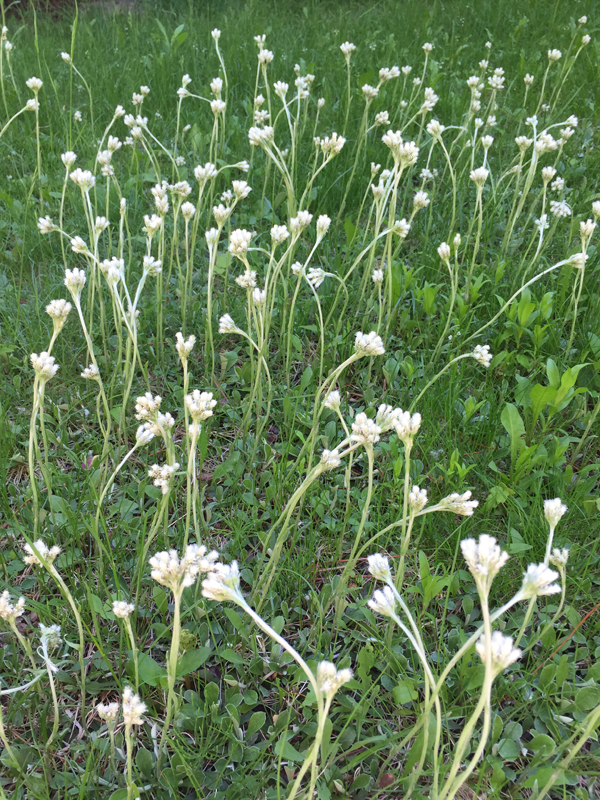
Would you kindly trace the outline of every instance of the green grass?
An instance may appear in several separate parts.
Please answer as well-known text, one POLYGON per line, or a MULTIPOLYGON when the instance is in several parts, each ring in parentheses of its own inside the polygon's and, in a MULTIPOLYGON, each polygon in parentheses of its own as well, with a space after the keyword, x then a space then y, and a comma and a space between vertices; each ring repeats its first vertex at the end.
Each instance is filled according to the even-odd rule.
MULTIPOLYGON (((504 67, 507 87, 499 92, 477 248, 476 190, 468 172, 484 162, 457 144, 452 152, 457 178, 454 227, 452 183, 440 147, 432 151, 429 207, 418 212, 406 240, 394 239, 389 306, 380 320, 386 355, 353 362, 338 380, 344 419, 385 402, 406 409, 446 363, 487 343, 494 357, 488 370, 469 357, 450 367, 413 408, 423 416, 410 461, 410 482, 427 490, 431 504, 452 493, 471 490, 480 503, 472 518, 440 513, 417 518, 404 565, 403 595, 417 622, 436 675, 482 621, 480 599, 458 543, 488 532, 512 555, 491 589, 490 606, 499 607, 517 591, 528 564, 543 561, 548 533, 542 501, 559 496, 570 509, 556 530, 555 545, 570 548, 564 615, 539 638, 539 631, 557 610, 556 597, 541 598, 525 656, 494 682, 490 741, 463 791, 465 797, 530 798, 557 772, 549 798, 591 798, 598 773, 597 733, 567 762, 572 732, 600 702, 597 611, 599 572, 598 417, 600 356, 598 267, 594 235, 576 313, 577 269, 568 264, 539 279, 474 340, 468 338, 491 320, 525 281, 580 250, 579 227, 600 195, 598 177, 599 55, 593 4, 584 2, 374 3, 194 3, 190 0, 107 14, 92 8, 45 13, 6 9, 14 84, 4 58, 2 125, 32 96, 24 81, 35 74, 45 82, 39 96, 42 176, 37 176, 35 114, 25 111, 0 139, 4 179, 0 188, 0 588, 28 601, 18 629, 37 648, 39 623, 62 625, 63 644, 53 654, 59 703, 58 734, 47 748, 55 718, 46 670, 36 686, 2 698, 2 720, 19 765, 0 754, 0 785, 7 798, 126 797, 123 728, 117 728, 115 759, 94 704, 118 700, 135 675, 128 633, 110 610, 113 599, 131 599, 146 723, 137 730, 133 778, 143 798, 286 798, 317 732, 316 701, 291 657, 230 604, 203 599, 199 580, 183 593, 183 656, 174 725, 165 727, 167 756, 157 769, 156 751, 165 719, 167 660, 173 626, 173 596, 151 578, 141 555, 153 522, 160 523, 149 552, 183 546, 186 524, 186 443, 182 372, 174 344, 188 297, 185 333, 198 337, 189 362, 189 390, 212 391, 218 404, 199 437, 197 463, 201 541, 240 566, 244 595, 255 593, 268 567, 262 551, 275 546, 281 513, 311 466, 303 443, 313 429, 313 405, 320 381, 353 352, 355 332, 377 330, 380 310, 365 258, 349 280, 346 306, 337 279, 328 276, 317 292, 327 324, 321 377, 318 308, 310 287, 303 283, 292 320, 291 365, 285 370, 291 300, 297 282, 287 264, 277 291, 266 358, 273 383, 269 418, 264 374, 259 399, 251 397, 256 356, 241 336, 217 334, 218 318, 227 313, 246 331, 246 297, 233 280, 244 268, 226 252, 231 229, 257 231, 251 247, 270 248, 269 228, 289 222, 285 186, 261 149, 249 143, 259 33, 275 55, 268 81, 285 80, 294 92, 294 65, 315 77, 297 152, 296 202, 313 170, 316 98, 325 98, 315 135, 343 131, 346 109, 346 68, 339 44, 352 40, 350 113, 344 149, 320 172, 306 206, 315 218, 298 242, 292 260, 305 261, 314 243, 316 217, 327 213, 333 222, 310 264, 342 278, 372 237, 370 162, 393 167, 381 126, 368 133, 353 175, 364 105, 361 85, 377 84, 379 67, 412 64, 413 73, 384 84, 369 109, 369 127, 378 112, 388 111, 393 127, 420 144, 419 159, 400 179, 396 218, 408 217, 431 140, 418 121, 406 127, 399 104, 423 68, 423 42, 434 42, 425 82, 440 98, 431 115, 447 126, 463 124, 470 103, 466 81, 492 44, 489 68, 504 67), (79 377, 90 358, 74 308, 52 351, 61 369, 45 388, 44 413, 47 442, 35 462, 41 514, 36 524, 28 455, 33 378, 29 354, 46 350, 53 326, 44 309, 49 300, 67 297, 60 236, 39 234, 38 216, 58 217, 65 172, 60 155, 73 149, 81 169, 93 169, 99 141, 118 103, 132 113, 131 94, 150 86, 142 108, 152 132, 168 149, 173 148, 180 77, 189 72, 192 92, 206 98, 221 67, 209 32, 217 26, 229 83, 224 137, 216 152, 218 166, 250 160, 250 172, 227 168, 205 192, 189 292, 178 279, 178 263, 185 263, 182 224, 172 252, 172 209, 167 217, 160 302, 151 276, 141 296, 138 330, 139 359, 127 405, 118 337, 102 275, 107 324, 102 336, 97 307, 92 340, 112 411, 106 454, 96 403, 98 384, 79 377), (514 136, 532 133, 524 118, 535 113, 549 48, 564 52, 546 83, 551 98, 582 13, 592 41, 579 55, 552 110, 539 112, 542 128, 576 114, 580 123, 563 149, 540 158, 564 179, 571 216, 550 225, 545 247, 530 266, 535 219, 541 212, 540 171, 510 237, 506 233, 514 192, 493 188, 518 156, 514 136), (162 397, 161 411, 173 413, 176 457, 181 464, 163 519, 156 514, 162 496, 146 472, 167 457, 158 438, 132 455, 103 503, 98 534, 94 526, 99 488, 135 441, 134 399, 148 390, 162 397), (23 544, 38 537, 63 549, 56 563, 81 612, 85 641, 87 719, 82 719, 76 620, 48 572, 25 565, 23 544), (203 232, 215 224, 209 210, 236 179, 247 179, 253 192, 238 204, 220 239, 212 296, 212 348, 206 326, 208 253, 203 232), (447 329, 451 284, 436 248, 462 235, 459 291, 447 329), (86 85, 60 58, 67 50, 92 91, 93 114, 86 85), (525 106, 523 77, 536 75, 525 106), (474 283, 468 299, 464 287, 472 262, 474 283), (46 489, 45 458, 52 483, 52 500, 46 489)), ((403 516, 405 450, 393 433, 375 444, 374 490, 368 516, 360 528, 368 491, 368 460, 356 450, 347 487, 345 464, 312 482, 293 514, 274 579, 260 614, 314 667, 324 659, 354 670, 354 680, 339 691, 332 704, 317 784, 318 798, 430 797, 435 764, 429 750, 415 786, 409 775, 421 756, 422 740, 408 735, 423 710, 425 682, 421 664, 405 635, 366 607, 376 585, 367 571, 366 555, 384 551, 399 566, 402 538, 397 526, 365 551, 343 593, 338 586, 358 530, 361 544, 403 516)), ((160 177, 140 148, 122 147, 112 161, 127 206, 126 271, 129 287, 137 283, 146 246, 143 216, 154 212, 152 186, 175 175, 170 160, 156 147, 160 177)), ((442 692, 445 770, 483 682, 480 659, 471 648, 450 675, 442 692)), ((213 116, 207 104, 187 97, 181 104, 178 180, 189 180, 196 204, 195 166, 209 161, 213 116)), ((2 690, 23 685, 35 676, 7 623, 0 637, 2 690)), ((101 258, 116 254, 120 204, 113 188, 106 214, 104 181, 97 166, 94 210, 112 223, 101 242, 101 258)), ((67 182, 64 230, 89 240, 79 189, 67 182)), ((333 410, 320 418, 315 452, 334 447, 345 435, 333 410)), ((526 609, 522 602, 503 617, 503 633, 517 637, 526 609)), ((66 266, 87 269, 84 311, 88 319, 89 265, 66 242, 66 266)), ((268 256, 251 250, 248 259, 262 288, 268 256)), ((284 115, 277 122, 276 141, 283 150, 290 142, 284 115)), ((111 132, 123 139, 129 132, 119 119, 111 132)), ((384 254, 385 237, 374 254, 377 267, 384 254)), ((270 88, 275 114, 282 105, 270 88)))

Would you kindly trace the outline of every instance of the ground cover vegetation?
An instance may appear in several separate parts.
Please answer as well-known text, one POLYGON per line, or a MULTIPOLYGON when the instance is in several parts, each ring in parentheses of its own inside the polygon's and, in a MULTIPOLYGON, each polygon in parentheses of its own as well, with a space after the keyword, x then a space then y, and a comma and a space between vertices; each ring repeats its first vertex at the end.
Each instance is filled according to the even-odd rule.
POLYGON ((189 2, 107 12, 96 8, 51 13, 4 7, 1 49, 0 326, 0 591, 0 796, 19 798, 312 798, 597 797, 599 712, 598 527, 599 294, 595 228, 600 212, 597 142, 599 50, 592 4, 528 3, 230 4, 215 10, 189 2))

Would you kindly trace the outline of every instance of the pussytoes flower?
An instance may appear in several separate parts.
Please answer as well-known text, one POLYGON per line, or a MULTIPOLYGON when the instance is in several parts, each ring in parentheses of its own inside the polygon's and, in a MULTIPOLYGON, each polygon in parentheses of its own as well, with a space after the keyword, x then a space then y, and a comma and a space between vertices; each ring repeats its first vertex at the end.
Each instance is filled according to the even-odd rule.
POLYGON ((320 462, 323 468, 327 470, 331 470, 336 468, 340 466, 341 460, 337 449, 331 450, 325 448, 322 452, 320 462))
POLYGON ((249 230, 242 229, 233 230, 230 236, 230 241, 228 249, 231 254, 240 259, 245 259, 252 238, 252 234, 249 230))
MULTIPOLYGON (((494 631, 491 635, 491 665, 494 675, 498 675, 521 657, 522 651, 518 648, 514 647, 513 639, 508 636, 504 636, 500 631, 494 631)), ((486 662, 486 638, 484 633, 476 642, 476 649, 478 654, 484 663, 486 662)))
POLYGON ((336 670, 334 664, 324 660, 317 665, 317 684, 322 693, 329 699, 333 697, 340 687, 352 679, 353 674, 351 669, 336 670))
POLYGON ((192 334, 185 340, 181 332, 176 332, 176 348, 182 363, 187 361, 191 353, 196 341, 196 337, 192 334))
POLYGON ((398 437, 406 447, 411 447, 415 437, 420 428, 421 422, 421 415, 417 413, 411 415, 409 411, 405 411, 398 409, 393 419, 392 424, 398 437))
POLYGON ((388 558, 379 553, 375 553, 367 557, 368 567, 368 572, 376 579, 388 583, 392 581, 392 575, 389 563, 388 558))
POLYGON ((375 285, 379 286, 383 283, 384 277, 384 273, 382 269, 375 268, 372 273, 372 280, 375 285))
POLYGON ((176 550, 162 551, 156 554, 148 560, 151 567, 151 577, 158 583, 170 589, 176 594, 180 594, 183 589, 193 585, 199 573, 207 573, 215 569, 218 555, 215 551, 209 552, 204 545, 189 544, 180 560, 176 550))
POLYGON ((49 380, 54 377, 59 368, 59 365, 55 363, 55 358, 45 351, 43 351, 39 354, 33 353, 30 356, 31 363, 36 375, 37 380, 39 380, 41 384, 45 384, 49 380))
POLYGON ((169 492, 172 480, 180 465, 176 461, 174 464, 170 465, 166 464, 161 466, 155 463, 148 471, 148 476, 153 479, 153 485, 161 489, 162 494, 165 495, 169 492))
POLYGON ((240 576, 237 561, 233 561, 230 565, 226 565, 219 562, 214 565, 208 575, 202 582, 202 594, 205 598, 221 602, 230 601, 243 604, 245 602, 240 588, 240 576))
POLYGON ((247 290, 253 289, 257 286, 256 275, 256 271, 246 269, 243 274, 235 278, 236 283, 241 287, 247 290))
POLYGON ((368 418, 364 412, 361 412, 356 415, 351 427, 352 433, 350 439, 364 445, 370 444, 371 445, 380 440, 381 428, 374 420, 368 418))
POLYGON ((443 507, 442 510, 452 512, 462 516, 472 516, 476 507, 480 504, 477 500, 471 500, 472 492, 468 490, 462 494, 452 493, 439 501, 439 505, 443 507))
POLYGON ((112 607, 112 611, 115 617, 122 619, 128 619, 135 609, 134 604, 128 603, 125 601, 117 601, 119 600, 113 602, 112 607))
POLYGON ((562 502, 560 498, 559 498, 544 501, 544 514, 550 528, 554 530, 559 521, 566 513, 568 509, 562 502))
POLYGON ((489 368, 492 360, 492 356, 489 345, 476 345, 471 355, 477 361, 485 367, 489 368))
POLYGON ((560 586, 554 582, 560 575, 545 564, 542 563, 540 564, 530 564, 524 574, 523 583, 520 592, 523 599, 529 599, 536 596, 545 596, 555 594, 561 591, 560 586))
POLYGON ((320 268, 313 268, 309 268, 306 276, 308 281, 313 287, 313 288, 318 289, 322 284, 326 275, 325 271, 320 268))
POLYGON ((561 573, 566 566, 569 556, 569 549, 563 548, 564 549, 557 548, 552 549, 552 554, 550 558, 550 563, 557 567, 561 573))
POLYGON ((489 174, 489 170, 484 167, 480 167, 475 169, 470 172, 470 178, 475 184, 478 189, 482 189, 484 184, 487 179, 489 174))
POLYGON ((495 577, 508 560, 509 555, 499 547, 495 538, 483 533, 477 542, 472 538, 461 541, 461 548, 463 556, 479 588, 487 594, 495 577))
POLYGON ((12 625, 13 625, 18 617, 22 615, 26 600, 24 597, 20 597, 14 605, 11 601, 10 592, 6 589, 0 596, 0 617, 12 625))
POLYGON ((96 710, 100 718, 108 723, 114 724, 119 712, 119 703, 115 702, 107 704, 100 703, 96 705, 96 710))
POLYGON ((329 393, 326 398, 324 402, 324 407, 331 410, 338 411, 340 407, 341 398, 340 397, 340 393, 337 389, 329 393))
POLYGON ((81 377, 88 380, 95 380, 99 381, 100 377, 99 369, 95 364, 91 364, 83 370, 81 374, 81 377))
MULTIPOLYGON (((57 546, 50 547, 49 549, 43 540, 39 539, 33 543, 36 551, 37 551, 45 562, 51 565, 61 552, 61 548, 57 546)), ((23 548, 27 554, 24 558, 24 562, 31 565, 42 566, 42 562, 34 550, 32 546, 26 543, 23 548)))
POLYGON ((187 409, 194 421, 203 421, 214 415, 212 410, 216 407, 217 403, 211 392, 201 392, 196 389, 192 393, 185 396, 184 401, 187 409))
POLYGON ((382 355, 386 352, 381 337, 375 332, 373 331, 367 334, 358 331, 355 336, 355 343, 354 347, 357 354, 361 356, 373 356, 382 355))
POLYGON ((368 601, 367 605, 370 609, 372 611, 381 615, 391 617, 395 615, 396 605, 396 599, 392 590, 389 586, 385 586, 382 590, 376 590, 373 594, 372 598, 368 601))
POLYGON ((408 496, 408 504, 412 513, 418 513, 427 505, 428 499, 427 491, 425 489, 421 489, 416 485, 412 486, 408 496))
POLYGON ((219 326, 218 331, 220 334, 235 333, 239 333, 239 328, 238 328, 229 314, 224 314, 219 320, 219 326))
POLYGON ((135 725, 143 725, 142 715, 146 712, 147 708, 145 704, 140 699, 138 695, 133 693, 132 687, 126 686, 124 689, 122 699, 122 712, 126 728, 130 728, 135 725))
POLYGON ((274 246, 279 244, 286 240, 290 235, 288 230, 285 225, 276 225, 271 228, 271 235, 272 241, 274 246))
POLYGON ((86 276, 84 271, 75 267, 73 270, 67 269, 65 271, 65 276, 64 283, 67 288, 74 298, 78 299, 86 282, 86 276))
POLYGON ((57 299, 51 301, 46 307, 46 313, 52 318, 54 331, 59 332, 63 327, 72 307, 70 303, 63 299, 57 299))

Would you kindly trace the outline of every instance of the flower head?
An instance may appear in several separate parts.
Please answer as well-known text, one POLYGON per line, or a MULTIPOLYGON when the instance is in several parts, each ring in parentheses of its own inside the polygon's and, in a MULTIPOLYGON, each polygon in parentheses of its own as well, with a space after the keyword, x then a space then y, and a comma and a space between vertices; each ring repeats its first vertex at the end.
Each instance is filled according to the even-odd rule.
POLYGON ((88 193, 90 189, 94 187, 96 181, 92 173, 88 170, 84 170, 77 168, 70 173, 69 178, 86 193, 88 193))
POLYGON ((545 564, 542 563, 540 564, 530 564, 524 574, 523 583, 520 592, 524 600, 537 596, 544 596, 561 592, 560 586, 554 582, 560 575, 545 564))
POLYGON ((381 337, 375 332, 373 331, 367 334, 358 331, 355 336, 355 343, 354 347, 357 354, 361 356, 373 356, 382 355, 386 352, 381 337))
POLYGON ((22 615, 26 600, 24 597, 20 597, 16 603, 12 605, 9 591, 5 590, 0 597, 0 618, 1 618, 13 625, 17 618, 22 615))
POLYGON ((489 170, 484 167, 480 167, 475 169, 470 172, 470 176, 471 180, 475 183, 476 187, 480 190, 482 189, 484 184, 487 179, 489 174, 489 170))
POLYGON ((54 330, 57 334, 62 329, 69 314, 72 308, 71 303, 70 303, 63 299, 57 299, 51 301, 46 307, 46 313, 52 318, 54 330))
POLYGON ((494 578, 509 558, 508 554, 499 547, 495 538, 483 533, 477 542, 473 539, 466 539, 461 542, 461 549, 466 562, 478 586, 487 594, 494 578))
MULTIPOLYGON (((496 676, 521 657, 522 653, 520 649, 514 647, 512 638, 504 635, 498 631, 494 631, 491 636, 491 667, 496 676)), ((486 655, 487 647, 485 634, 481 635, 476 644, 476 649, 478 654, 484 663, 486 662, 486 655)))
POLYGON ((57 546, 54 546, 50 548, 40 539, 33 543, 33 547, 27 543, 24 545, 24 549, 27 554, 24 558, 25 563, 38 566, 43 566, 42 562, 34 550, 35 549, 43 561, 51 565, 61 552, 61 548, 57 546))
POLYGON ((555 529, 557 524, 567 511, 568 509, 559 498, 544 501, 544 514, 551 530, 555 529))
POLYGON ((130 728, 134 725, 139 725, 143 724, 142 715, 146 712, 147 708, 145 704, 140 699, 138 695, 133 693, 132 687, 126 686, 124 689, 122 699, 122 712, 126 728, 130 728))
POLYGON ((115 702, 111 702, 113 703, 105 704, 101 703, 97 704, 96 709, 99 717, 108 723, 114 723, 117 717, 119 709, 119 703, 115 702))
POLYGON ((552 554, 550 558, 550 563, 557 567, 561 573, 565 569, 569 556, 569 549, 563 548, 564 549, 557 548, 552 549, 552 554))
POLYGON ((477 361, 485 367, 489 368, 492 360, 492 356, 489 345, 476 345, 471 355, 477 361))
POLYGON ((331 410, 338 411, 340 407, 341 398, 340 397, 340 393, 337 389, 329 393, 326 398, 324 402, 324 407, 331 410))
POLYGON ((376 590, 373 595, 372 599, 368 601, 367 606, 374 612, 386 616, 391 617, 395 615, 396 605, 396 599, 392 590, 387 584, 382 590, 376 590))
POLYGON ((88 380, 93 380, 100 381, 100 375, 98 367, 94 364, 91 364, 83 370, 81 374, 81 377, 88 380))
POLYGON ((442 499, 439 503, 443 511, 449 511, 462 516, 472 516, 476 507, 480 504, 477 500, 471 500, 472 491, 468 490, 462 494, 453 493, 442 499))
POLYGON ((373 444, 379 441, 382 430, 375 420, 369 419, 363 411, 356 415, 351 427, 352 433, 350 439, 364 445, 369 444, 373 444))
POLYGON ((233 561, 229 566, 218 562, 213 566, 207 577, 202 582, 202 593, 205 598, 220 602, 231 601, 237 603, 244 603, 245 601, 241 592, 239 571, 237 561, 233 561))
POLYGON ((411 447, 415 437, 420 428, 421 422, 421 415, 417 413, 411 415, 409 411, 404 411, 398 408, 391 423, 395 430, 398 437, 406 447, 411 447))
POLYGON ((427 505, 428 499, 427 491, 425 489, 421 489, 416 485, 411 487, 408 498, 408 503, 411 513, 418 513, 427 505))
POLYGON ((117 601, 119 600, 113 602, 112 607, 112 611, 115 617, 122 619, 128 619, 135 609, 134 604, 128 603, 125 601, 117 601))
POLYGON ((43 82, 39 78, 35 77, 30 77, 26 82, 27 87, 34 92, 36 96, 43 85, 43 82))
POLYGON ((163 495, 165 495, 169 492, 173 478, 180 466, 176 461, 175 463, 170 465, 166 464, 161 466, 155 463, 148 471, 148 476, 152 478, 154 486, 161 489, 163 495))
POLYGON ((65 275, 64 284, 74 298, 78 299, 86 282, 86 276, 84 271, 75 267, 73 270, 67 269, 65 271, 65 275))
POLYGON ((217 403, 211 392, 201 392, 196 389, 192 393, 185 396, 184 401, 187 409, 194 421, 203 421, 214 415, 212 410, 216 407, 217 403))
POLYGON ((181 560, 176 550, 163 551, 156 554, 148 560, 151 567, 151 577, 158 583, 169 588, 176 594, 180 594, 183 589, 192 585, 200 573, 207 573, 215 569, 218 555, 215 551, 209 552, 204 545, 188 544, 181 560))
POLYGON ((339 455, 339 451, 336 449, 332 450, 324 449, 321 455, 321 464, 323 469, 327 470, 331 470, 336 468, 340 466, 341 462, 339 455))
POLYGON ((388 583, 392 581, 392 575, 389 563, 388 558, 379 553, 377 553, 367 557, 368 567, 368 572, 376 579, 388 583))
POLYGON ((179 356, 182 363, 187 362, 196 341, 196 337, 192 334, 185 340, 181 332, 176 332, 176 348, 179 356))
POLYGON ((352 670, 348 669, 336 670, 334 664, 325 660, 317 665, 317 684, 322 693, 329 698, 333 697, 340 687, 351 680, 353 675, 352 670))
POLYGON ((221 334, 234 333, 238 333, 241 331, 238 327, 234 322, 232 318, 229 314, 224 314, 219 320, 219 325, 218 332, 221 334))
POLYGON ((246 258, 247 252, 252 238, 252 234, 250 231, 243 229, 236 229, 230 234, 229 252, 236 257, 242 260, 246 258))
POLYGON ((31 363, 36 375, 37 380, 44 384, 53 377, 54 377, 59 368, 59 365, 55 363, 55 358, 45 351, 43 351, 39 354, 33 353, 30 356, 31 363))

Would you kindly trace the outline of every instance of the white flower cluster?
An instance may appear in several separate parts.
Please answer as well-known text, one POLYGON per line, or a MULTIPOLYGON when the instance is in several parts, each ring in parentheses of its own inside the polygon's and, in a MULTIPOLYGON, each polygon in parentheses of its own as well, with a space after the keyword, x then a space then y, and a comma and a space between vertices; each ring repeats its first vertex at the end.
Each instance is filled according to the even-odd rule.
POLYGON ((42 539, 39 540, 35 541, 32 546, 27 543, 24 545, 24 549, 27 554, 24 558, 24 562, 31 565, 42 566, 42 562, 32 547, 34 547, 41 557, 43 561, 51 565, 61 552, 61 548, 55 545, 49 549, 42 539))
POLYGON ((317 669, 317 685, 321 692, 330 700, 342 685, 352 680, 353 674, 351 669, 336 670, 335 665, 327 661, 323 661, 318 664, 317 669))
POLYGON ((361 356, 374 356, 383 355, 385 352, 383 341, 379 335, 374 331, 367 334, 358 331, 355 336, 355 343, 354 347, 357 354, 361 356))
POLYGON ((38 381, 42 384, 44 384, 53 377, 54 377, 59 368, 59 365, 55 363, 55 358, 45 351, 43 351, 39 354, 33 353, 30 356, 30 360, 38 381))
POLYGON ((204 545, 190 544, 186 547, 183 557, 179 558, 177 551, 173 550, 159 552, 148 560, 151 567, 151 577, 158 583, 171 589, 175 594, 179 594, 184 588, 192 585, 200 573, 209 573, 214 569, 219 556, 216 551, 209 552, 204 545))
POLYGON ((165 495, 169 492, 172 480, 180 465, 176 461, 173 465, 166 464, 161 466, 157 464, 152 465, 148 472, 148 476, 153 479, 154 486, 161 489, 162 494, 165 495))
MULTIPOLYGON (((492 670, 495 676, 501 673, 509 666, 521 657, 522 653, 520 649, 514 647, 513 638, 504 635, 498 631, 494 631, 491 635, 490 641, 491 663, 492 670)), ((476 644, 476 649, 478 654, 484 663, 486 662, 487 644, 485 634, 481 635, 476 644)))
POLYGON ((24 597, 20 597, 15 604, 11 603, 10 592, 6 589, 0 596, 0 617, 12 625, 18 617, 22 615, 26 600, 24 597))

